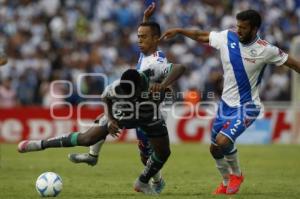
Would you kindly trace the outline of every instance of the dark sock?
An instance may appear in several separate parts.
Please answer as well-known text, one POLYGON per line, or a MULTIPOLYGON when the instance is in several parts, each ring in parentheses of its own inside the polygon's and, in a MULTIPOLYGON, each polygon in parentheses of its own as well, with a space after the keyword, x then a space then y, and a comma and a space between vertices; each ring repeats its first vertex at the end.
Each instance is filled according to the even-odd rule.
POLYGON ((79 132, 76 132, 66 135, 53 138, 52 138, 45 140, 42 141, 42 147, 43 149, 48 148, 53 148, 66 147, 70 147, 77 146, 77 139, 79 132))
POLYGON ((153 177, 163 166, 165 162, 165 161, 160 160, 155 154, 156 153, 152 153, 152 154, 148 160, 144 170, 142 174, 140 175, 139 180, 144 183, 148 183, 151 177, 153 177))

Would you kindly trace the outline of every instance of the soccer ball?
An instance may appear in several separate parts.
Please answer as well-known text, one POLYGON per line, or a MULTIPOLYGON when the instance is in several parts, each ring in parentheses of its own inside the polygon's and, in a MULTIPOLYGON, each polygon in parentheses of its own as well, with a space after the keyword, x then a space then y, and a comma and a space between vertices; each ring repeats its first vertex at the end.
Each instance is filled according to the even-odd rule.
POLYGON ((62 188, 62 181, 61 177, 57 174, 53 172, 46 172, 44 173, 43 173, 37 178, 36 183, 36 189, 40 196, 45 197, 54 197, 58 195, 61 192, 62 188))

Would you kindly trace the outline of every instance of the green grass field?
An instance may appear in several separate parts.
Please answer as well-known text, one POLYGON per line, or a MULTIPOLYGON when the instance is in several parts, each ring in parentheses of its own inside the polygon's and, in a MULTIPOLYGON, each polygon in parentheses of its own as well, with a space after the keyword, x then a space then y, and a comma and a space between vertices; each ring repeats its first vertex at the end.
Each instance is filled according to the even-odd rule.
MULTIPOLYGON (((106 198, 149 198, 152 196, 145 196, 140 193, 134 192, 132 188, 133 182, 143 168, 139 160, 136 144, 106 144, 103 148, 100 164, 94 167, 90 167, 86 165, 75 165, 67 160, 67 153, 78 151, 84 152, 86 148, 51 149, 46 151, 24 154, 17 153, 16 149, 16 145, 9 145, 3 144, 1 148, 0 177, 0 199, 29 199, 40 198, 35 190, 35 180, 42 172, 49 171, 57 172, 62 178, 64 187, 58 198, 64 199, 68 198, 70 199, 79 198, 83 199, 106 198)), ((244 183, 238 195, 230 196, 214 196, 210 194, 220 182, 220 178, 215 168, 214 163, 209 154, 207 145, 191 144, 184 144, 180 145, 172 145, 172 155, 162 171, 167 184, 166 188, 159 198, 179 199, 202 198, 251 198, 256 199, 279 198, 283 199, 292 198, 300 198, 300 146, 290 145, 248 146, 239 146, 241 158, 241 163, 245 177, 244 183)))

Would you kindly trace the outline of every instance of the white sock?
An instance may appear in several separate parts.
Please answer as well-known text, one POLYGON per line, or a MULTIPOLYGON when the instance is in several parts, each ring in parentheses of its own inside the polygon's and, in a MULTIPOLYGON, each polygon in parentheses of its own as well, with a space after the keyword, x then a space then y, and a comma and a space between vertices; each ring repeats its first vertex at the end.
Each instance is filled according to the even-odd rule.
POLYGON ((159 171, 152 177, 154 182, 159 182, 161 178, 161 172, 159 171))
POLYGON ((89 154, 93 155, 94 156, 98 156, 103 144, 104 144, 105 140, 104 138, 103 140, 101 140, 95 144, 89 147, 89 154))
POLYGON ((221 159, 215 159, 216 163, 216 166, 220 173, 223 179, 223 185, 226 186, 227 186, 229 181, 230 167, 226 160, 223 158, 221 159))
POLYGON ((241 176, 241 171, 239 163, 238 155, 237 151, 236 153, 229 155, 225 155, 225 159, 228 163, 229 164, 233 174, 239 176, 241 176))

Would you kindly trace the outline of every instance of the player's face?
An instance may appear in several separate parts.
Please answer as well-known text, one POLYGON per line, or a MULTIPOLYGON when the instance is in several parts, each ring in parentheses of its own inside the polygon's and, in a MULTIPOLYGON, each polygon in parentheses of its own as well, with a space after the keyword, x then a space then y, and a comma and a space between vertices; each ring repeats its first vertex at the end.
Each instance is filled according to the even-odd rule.
POLYGON ((158 36, 154 35, 153 34, 150 27, 148 26, 140 26, 138 29, 138 45, 140 49, 141 52, 146 55, 153 53, 156 51, 158 43, 158 36))
POLYGON ((256 32, 257 32, 256 28, 251 27, 251 25, 249 21, 248 20, 242 21, 243 20, 238 20, 237 23, 237 33, 239 37, 239 41, 242 43, 246 44, 251 42, 256 36, 256 32))

